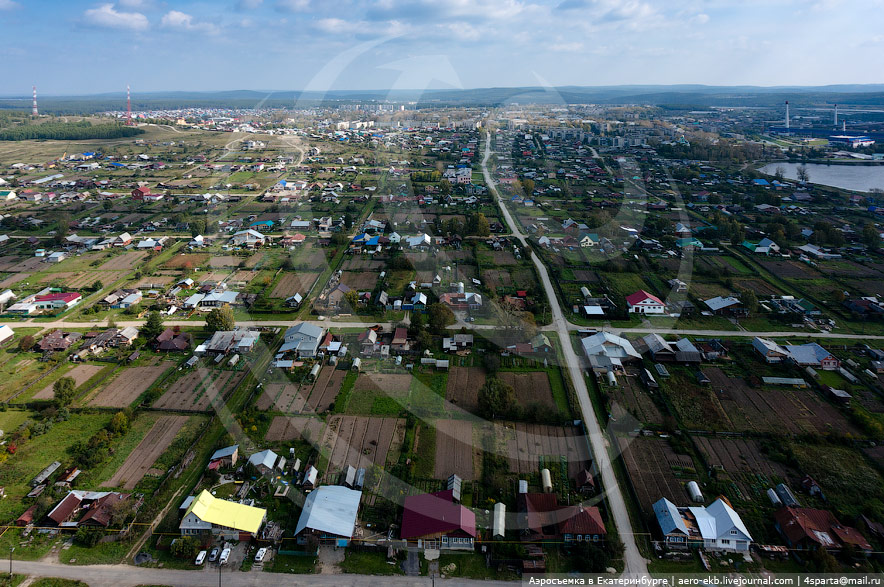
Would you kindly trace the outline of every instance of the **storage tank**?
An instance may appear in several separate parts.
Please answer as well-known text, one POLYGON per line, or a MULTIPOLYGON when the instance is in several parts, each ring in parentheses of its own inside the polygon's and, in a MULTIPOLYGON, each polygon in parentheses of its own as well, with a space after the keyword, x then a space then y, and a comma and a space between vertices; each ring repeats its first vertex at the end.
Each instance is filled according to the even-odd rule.
POLYGON ((699 503, 703 503, 705 501, 699 486, 696 481, 689 481, 686 485, 686 489, 692 501, 699 503))
POLYGON ((240 358, 240 354, 235 354, 230 360, 228 363, 228 367, 234 367, 238 362, 240 358))
POLYGON ((545 468, 541 472, 541 480, 544 493, 551 493, 553 488, 550 470, 545 468))
POLYGON ((776 492, 772 487, 767 490, 767 495, 771 503, 774 507, 778 507, 782 506, 782 502, 776 492))
POLYGON ((607 374, 607 378, 609 385, 613 386, 617 386, 617 382, 616 377, 613 371, 608 371, 607 374))
POLYGON ((461 294, 465 293, 465 286, 463 282, 458 282, 457 285, 457 293, 461 293, 461 294))

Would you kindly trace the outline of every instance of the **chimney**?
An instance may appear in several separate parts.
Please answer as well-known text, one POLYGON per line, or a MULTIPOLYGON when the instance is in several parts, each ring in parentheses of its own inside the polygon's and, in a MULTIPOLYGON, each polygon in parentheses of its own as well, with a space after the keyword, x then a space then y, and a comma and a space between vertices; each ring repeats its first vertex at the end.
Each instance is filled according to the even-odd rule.
POLYGON ((786 110, 785 113, 785 124, 786 130, 790 130, 790 113, 789 102, 788 99, 785 103, 786 110))

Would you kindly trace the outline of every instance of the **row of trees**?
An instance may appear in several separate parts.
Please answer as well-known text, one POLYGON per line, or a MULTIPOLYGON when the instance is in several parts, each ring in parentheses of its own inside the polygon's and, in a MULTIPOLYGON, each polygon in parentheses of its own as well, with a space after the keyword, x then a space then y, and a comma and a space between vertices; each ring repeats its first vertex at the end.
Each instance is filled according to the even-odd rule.
POLYGON ((112 139, 136 136, 144 133, 143 129, 114 124, 103 124, 93 125, 88 122, 80 122, 70 123, 53 122, 44 124, 15 126, 0 130, 0 140, 5 141, 42 140, 78 140, 101 139, 112 139))

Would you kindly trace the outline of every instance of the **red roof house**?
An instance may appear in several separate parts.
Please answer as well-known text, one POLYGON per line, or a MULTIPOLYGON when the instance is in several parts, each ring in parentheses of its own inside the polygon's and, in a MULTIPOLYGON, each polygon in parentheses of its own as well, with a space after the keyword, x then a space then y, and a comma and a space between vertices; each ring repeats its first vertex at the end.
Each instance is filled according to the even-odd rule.
POLYGON ((656 314, 661 314, 665 312, 665 304, 657 297, 643 290, 639 290, 626 298, 629 313, 656 314))
POLYGON ((555 493, 523 493, 518 496, 517 505, 524 539, 530 541, 557 541, 562 540, 566 542, 583 541, 600 541, 605 539, 607 532, 598 507, 568 506, 559 505, 555 493))
POLYGON ((410 496, 405 499, 400 535, 402 539, 409 540, 437 541, 440 548, 447 549, 472 549, 477 534, 475 513, 466 507, 454 502, 452 489, 440 492, 410 496))
POLYGON ((848 526, 842 525, 830 511, 807 508, 792 508, 786 507, 778 510, 774 515, 777 529, 785 538, 790 547, 800 550, 814 550, 821 546, 831 551, 836 551, 849 544, 861 550, 870 551, 872 547, 864 536, 856 529, 848 526))

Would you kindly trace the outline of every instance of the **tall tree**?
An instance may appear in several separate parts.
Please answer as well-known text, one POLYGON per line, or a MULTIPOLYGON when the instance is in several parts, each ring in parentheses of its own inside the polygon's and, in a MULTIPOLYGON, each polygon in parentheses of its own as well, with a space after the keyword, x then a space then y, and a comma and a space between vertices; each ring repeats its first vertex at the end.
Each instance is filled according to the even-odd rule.
POLYGON ((480 414, 487 418, 492 419, 503 417, 511 413, 515 407, 515 392, 512 386, 495 377, 489 377, 483 386, 478 390, 478 406, 480 414))
POLYGON ((56 403, 60 406, 66 406, 70 404, 75 397, 76 381, 71 377, 65 376, 57 380, 53 385, 54 396, 56 403))
POLYGON ((206 327, 210 332, 234 330, 235 322, 233 311, 229 305, 225 305, 222 307, 213 309, 208 315, 206 319, 206 327))
POLYGON ((162 316, 159 312, 153 311, 148 314, 145 322, 141 330, 141 335, 148 341, 152 341, 163 332, 163 323, 162 316))

